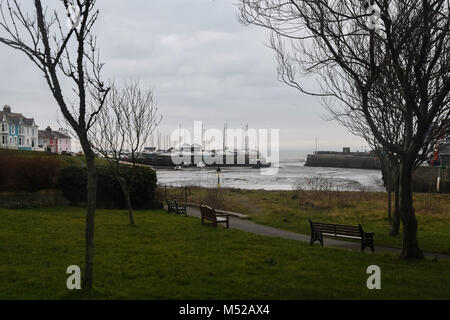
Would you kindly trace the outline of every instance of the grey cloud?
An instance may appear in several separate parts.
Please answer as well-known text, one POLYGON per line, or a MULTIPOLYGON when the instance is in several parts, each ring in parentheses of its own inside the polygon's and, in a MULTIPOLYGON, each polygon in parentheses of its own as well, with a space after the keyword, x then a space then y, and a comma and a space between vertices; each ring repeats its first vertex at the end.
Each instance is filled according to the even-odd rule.
MULTIPOLYGON (((187 127, 192 126, 194 120, 201 120, 209 126, 221 127, 224 122, 229 122, 231 126, 240 127, 248 123, 253 127, 281 128, 281 147, 285 149, 312 149, 317 135, 324 148, 340 147, 343 143, 355 147, 363 144, 360 139, 352 136, 335 123, 326 122, 320 118, 324 112, 318 99, 306 96, 277 81, 276 62, 273 54, 264 44, 267 40, 267 31, 256 27, 244 27, 237 22, 237 7, 233 5, 234 0, 132 0, 128 1, 112 0, 98 0, 100 15, 95 29, 98 39, 102 60, 106 62, 105 77, 119 81, 138 77, 144 85, 152 85, 164 119, 160 129, 169 133, 181 123, 187 127)), ((41 128, 49 124, 56 126, 56 113, 58 109, 47 90, 44 80, 37 70, 25 57, 4 46, 0 46, 0 64, 2 75, 0 82, 0 103, 12 105, 14 110, 36 118, 41 128)), ((52 0, 47 3, 51 8, 59 4, 59 0, 52 0)))

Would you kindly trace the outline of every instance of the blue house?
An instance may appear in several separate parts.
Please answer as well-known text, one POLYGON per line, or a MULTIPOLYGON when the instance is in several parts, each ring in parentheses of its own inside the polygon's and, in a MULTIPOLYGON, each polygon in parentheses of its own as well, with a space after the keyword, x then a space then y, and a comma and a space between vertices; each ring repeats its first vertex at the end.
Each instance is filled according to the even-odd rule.
POLYGON ((4 148, 24 150, 36 150, 38 147, 38 127, 35 123, 33 118, 27 118, 19 113, 11 113, 11 106, 5 105, 0 113, 0 133, 1 137, 0 144, 0 148, 4 148))

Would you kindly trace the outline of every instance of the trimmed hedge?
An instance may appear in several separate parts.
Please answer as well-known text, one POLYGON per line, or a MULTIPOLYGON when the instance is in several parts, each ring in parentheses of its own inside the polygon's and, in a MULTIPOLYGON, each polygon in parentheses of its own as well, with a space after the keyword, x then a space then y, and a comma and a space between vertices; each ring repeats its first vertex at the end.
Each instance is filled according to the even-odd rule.
POLYGON ((6 191, 10 192, 23 191, 32 192, 45 189, 54 189, 56 186, 58 172, 61 166, 60 160, 54 157, 49 157, 41 156, 32 158, 16 156, 15 154, 2 152, 0 155, 0 191, 6 191))
MULTIPOLYGON (((134 170, 135 177, 131 192, 131 201, 133 209, 148 209, 161 208, 162 204, 156 198, 157 179, 155 171, 146 167, 133 167, 125 165, 121 167, 122 172, 128 180, 134 170)), ((59 174, 58 188, 63 191, 64 196, 70 201, 72 205, 85 205, 87 197, 87 171, 85 167, 74 167, 70 166, 62 169, 59 174)), ((114 208, 125 209, 126 207, 123 195, 119 184, 114 177, 111 168, 102 166, 97 168, 98 179, 97 196, 97 207, 100 208, 110 209, 114 208)))

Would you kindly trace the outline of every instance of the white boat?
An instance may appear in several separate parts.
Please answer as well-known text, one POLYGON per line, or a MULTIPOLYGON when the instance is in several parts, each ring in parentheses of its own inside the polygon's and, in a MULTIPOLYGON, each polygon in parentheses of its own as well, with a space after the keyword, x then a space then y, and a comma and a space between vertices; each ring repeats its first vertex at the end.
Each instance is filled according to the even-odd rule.
POLYGON ((203 168, 207 166, 206 165, 203 161, 199 161, 201 162, 197 163, 197 165, 195 165, 199 168, 203 168))

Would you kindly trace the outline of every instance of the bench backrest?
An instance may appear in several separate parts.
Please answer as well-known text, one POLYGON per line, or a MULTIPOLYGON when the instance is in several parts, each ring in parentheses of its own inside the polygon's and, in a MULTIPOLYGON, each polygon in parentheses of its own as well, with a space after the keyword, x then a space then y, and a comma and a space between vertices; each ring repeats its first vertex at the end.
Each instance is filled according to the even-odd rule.
POLYGON ((324 223, 318 222, 312 222, 310 219, 311 229, 317 232, 332 234, 336 236, 338 235, 349 236, 354 236, 358 237, 362 236, 363 232, 361 225, 355 226, 335 224, 324 223))
POLYGON ((202 217, 210 219, 216 219, 216 214, 214 209, 210 207, 202 205, 200 207, 202 217))

